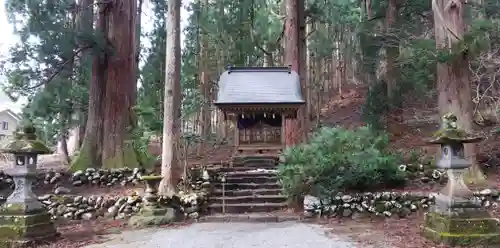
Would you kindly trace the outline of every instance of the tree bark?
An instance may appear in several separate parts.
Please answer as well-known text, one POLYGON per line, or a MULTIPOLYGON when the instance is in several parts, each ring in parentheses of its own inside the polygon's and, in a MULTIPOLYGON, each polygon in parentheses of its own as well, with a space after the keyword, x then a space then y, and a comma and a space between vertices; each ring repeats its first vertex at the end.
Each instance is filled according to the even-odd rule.
POLYGON ((367 15, 367 18, 370 19, 372 18, 372 0, 367 0, 363 1, 365 2, 365 7, 367 15))
MULTIPOLYGON (((304 76, 299 74, 304 72, 304 67, 300 65, 304 60, 304 50, 302 49, 305 43, 304 37, 305 29, 304 20, 300 21, 299 19, 304 17, 304 0, 287 0, 286 3, 285 40, 285 46, 284 59, 286 64, 291 65, 291 69, 297 72, 301 78, 301 90, 304 91, 304 76)), ((306 113, 304 113, 307 108, 305 107, 300 108, 296 116, 285 116, 285 144, 287 148, 298 144, 304 138, 306 130, 305 125, 300 126, 299 117, 302 123, 304 123, 306 113)), ((303 197, 298 197, 290 200, 289 205, 296 211, 303 211, 303 197)))
MULTIPOLYGON (((208 35, 204 29, 201 33, 200 60, 200 93, 202 94, 203 98, 201 113, 201 138, 202 136, 201 148, 200 148, 202 156, 202 165, 206 165, 208 157, 207 152, 208 143, 210 134, 211 126, 209 106, 210 102, 210 93, 209 70, 208 65, 209 61, 208 50, 208 35)), ((209 6, 208 0, 203 0, 202 5, 202 12, 205 16, 208 14, 209 6)))
MULTIPOLYGON (((297 0, 297 12, 298 32, 299 48, 298 46, 299 54, 299 71, 298 71, 300 78, 301 89, 304 99, 307 99, 307 95, 309 90, 307 82, 307 77, 308 73, 306 59, 307 44, 306 40, 307 36, 306 31, 306 21, 305 4, 305 0, 297 0)), ((310 126, 310 121, 309 114, 307 106, 308 102, 299 109, 298 115, 300 128, 301 141, 305 141, 308 139, 308 135, 310 126)))
POLYGON ((113 52, 109 57, 107 63, 107 71, 106 92, 104 102, 104 117, 103 130, 105 139, 103 141, 103 155, 102 159, 103 167, 108 168, 135 167, 139 165, 138 159, 130 142, 125 142, 128 138, 128 130, 132 128, 134 123, 132 109, 135 97, 137 65, 136 64, 136 52, 137 2, 133 0, 114 1, 110 9, 108 23, 110 29, 107 35, 108 41, 112 44, 113 52))
MULTIPOLYGON (((74 65, 81 72, 80 75, 87 73, 88 63, 90 63, 91 58, 89 49, 84 49, 90 45, 82 41, 81 37, 78 37, 83 35, 92 33, 93 29, 93 7, 94 0, 79 0, 78 3, 76 22, 76 31, 78 35, 76 40, 77 45, 77 49, 80 51, 75 58, 74 65)), ((85 107, 80 104, 77 104, 76 109, 78 114, 79 126, 79 134, 77 142, 76 140, 77 149, 81 148, 83 142, 84 134, 85 136, 86 123, 88 116, 88 111, 85 107)), ((77 80, 77 83, 82 87, 86 87, 88 83, 83 80, 77 80)))
POLYGON ((167 22, 166 71, 164 107, 163 141, 162 148, 162 161, 161 172, 163 179, 160 185, 160 194, 165 195, 173 194, 180 179, 181 172, 177 155, 177 151, 179 146, 180 132, 179 128, 180 124, 180 105, 181 101, 180 76, 181 57, 180 38, 180 16, 181 0, 172 0, 168 2, 167 22))
MULTIPOLYGON (((387 54, 386 55, 386 73, 387 95, 389 99, 393 99, 393 94, 397 80, 397 76, 398 74, 397 69, 395 65, 395 61, 399 55, 399 47, 390 43, 386 50, 387 54)), ((388 4, 386 16, 386 35, 390 37, 395 29, 394 30, 394 26, 397 20, 398 11, 397 0, 388 0, 388 4)), ((393 38, 388 40, 394 40, 393 38)))
MULTIPOLYGON (((459 127, 468 132, 473 132, 472 122, 473 112, 471 96, 470 72, 468 68, 469 60, 467 55, 465 53, 455 56, 449 63, 437 63, 437 83, 439 112, 441 116, 449 112, 457 115, 459 127)), ((450 51, 464 36, 466 25, 464 21, 464 13, 465 5, 462 1, 446 0, 432 0, 432 8, 434 13, 436 45, 437 49, 442 49, 450 51)), ((473 164, 466 176, 467 182, 472 183, 482 183, 485 179, 484 175, 478 166, 476 160, 476 144, 467 144, 465 147, 465 156, 470 159, 473 164)))
MULTIPOLYGON (((285 5, 286 10, 285 31, 284 37, 285 45, 284 58, 285 64, 290 65, 292 70, 298 73, 300 72, 300 60, 299 45, 298 14, 298 0, 286 0, 285 5)), ((286 147, 290 147, 295 145, 299 143, 301 138, 299 122, 298 121, 298 114, 296 117, 292 116, 285 116, 285 143, 286 147)))
MULTIPOLYGON (((399 72, 395 62, 399 56, 399 44, 393 44, 396 39, 390 37, 394 37, 395 26, 398 20, 399 5, 398 0, 388 0, 388 6, 386 12, 386 36, 390 39, 389 45, 386 49, 386 72, 385 79, 387 91, 387 98, 391 103, 395 103, 395 94, 398 87, 397 86, 399 72)), ((389 130, 392 130, 394 135, 399 136, 397 125, 402 124, 402 113, 401 106, 396 106, 392 104, 388 115, 387 122, 388 120, 387 126, 389 130)))
POLYGON ((64 161, 65 163, 69 164, 71 163, 71 159, 69 154, 67 141, 68 137, 67 133, 66 135, 67 129, 67 128, 63 126, 60 131, 61 132, 60 139, 60 144, 63 155, 64 161))
MULTIPOLYGON (((103 135, 102 131, 104 116, 104 100, 106 80, 106 74, 107 54, 103 52, 97 52, 93 54, 91 79, 89 93, 89 98, 88 115, 85 133, 79 155, 74 159, 71 168, 73 170, 84 169, 88 167, 101 167, 102 149, 102 145, 103 135)), ((107 30, 107 8, 105 4, 99 4, 97 11, 97 19, 96 23, 95 34, 102 37, 105 37, 107 30)))

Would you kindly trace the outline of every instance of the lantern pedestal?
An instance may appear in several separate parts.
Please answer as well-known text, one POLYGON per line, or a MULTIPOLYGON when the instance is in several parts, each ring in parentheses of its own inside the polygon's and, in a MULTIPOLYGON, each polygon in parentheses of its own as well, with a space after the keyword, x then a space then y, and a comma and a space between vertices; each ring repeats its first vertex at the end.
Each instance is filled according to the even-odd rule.
POLYGON ((54 223, 51 220, 51 216, 42 204, 38 201, 37 197, 32 191, 32 184, 36 178, 36 169, 37 155, 51 152, 45 146, 34 137, 26 133, 6 145, 1 151, 14 154, 15 158, 15 163, 13 167, 4 172, 12 176, 15 184, 15 188, 12 194, 8 197, 6 202, 0 208, 0 247, 20 247, 30 245, 37 242, 58 236, 54 223))
MULTIPOLYGON (((446 169, 449 176, 448 183, 435 198, 435 203, 425 215, 422 229, 422 233, 425 237, 434 241, 453 246, 457 245, 464 246, 471 246, 482 245, 486 247, 493 244, 500 244, 500 224, 499 220, 494 218, 483 208, 478 200, 474 198, 473 193, 464 182, 463 176, 467 168, 471 166, 470 160, 465 158, 464 153, 464 143, 474 143, 480 141, 482 138, 472 137, 464 131, 457 128, 456 123, 449 122, 449 119, 443 119, 444 126, 430 142, 433 144, 440 144, 442 153, 441 159, 438 164, 439 168, 446 169)), ((449 118, 453 121, 456 122, 456 117, 448 115, 444 118, 449 118)))
POLYGON ((176 216, 174 208, 162 207, 158 202, 159 197, 158 194, 158 188, 162 178, 161 176, 145 176, 141 178, 144 182, 146 187, 144 199, 145 199, 145 203, 138 215, 132 216, 129 220, 129 225, 136 227, 141 227, 161 225, 169 224, 174 221, 176 216))

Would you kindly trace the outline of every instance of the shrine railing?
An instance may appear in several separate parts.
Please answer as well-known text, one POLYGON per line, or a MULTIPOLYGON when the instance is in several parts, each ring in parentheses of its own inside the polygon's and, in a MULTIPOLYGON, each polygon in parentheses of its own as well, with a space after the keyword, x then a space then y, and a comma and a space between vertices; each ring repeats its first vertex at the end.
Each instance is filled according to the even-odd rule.
POLYGON ((239 129, 239 143, 242 144, 269 143, 268 144, 281 144, 281 127, 264 126, 260 128, 255 128, 239 129))

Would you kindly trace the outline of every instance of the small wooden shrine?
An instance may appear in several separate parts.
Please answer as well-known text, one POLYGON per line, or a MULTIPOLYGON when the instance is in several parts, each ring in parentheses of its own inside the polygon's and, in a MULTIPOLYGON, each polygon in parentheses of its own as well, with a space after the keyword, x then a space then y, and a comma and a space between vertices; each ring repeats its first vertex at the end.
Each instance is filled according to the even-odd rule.
POLYGON ((224 112, 226 121, 230 121, 234 123, 235 129, 234 139, 235 151, 240 153, 247 151, 260 153, 271 150, 281 150, 284 146, 284 124, 286 118, 296 118, 296 114, 299 107, 305 103, 301 91, 299 75, 288 67, 236 67, 228 66, 228 69, 220 76, 218 96, 214 104, 224 112))

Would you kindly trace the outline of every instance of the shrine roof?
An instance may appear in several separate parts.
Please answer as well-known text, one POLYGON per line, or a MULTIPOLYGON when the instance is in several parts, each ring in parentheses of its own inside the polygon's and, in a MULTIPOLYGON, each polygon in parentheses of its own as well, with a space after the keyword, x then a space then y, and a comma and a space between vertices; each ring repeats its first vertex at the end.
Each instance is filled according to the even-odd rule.
POLYGON ((258 105, 269 104, 304 104, 305 102, 302 95, 299 76, 296 72, 292 71, 287 67, 230 67, 220 76, 219 85, 219 89, 217 99, 214 105, 227 105, 250 104, 258 105))

